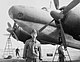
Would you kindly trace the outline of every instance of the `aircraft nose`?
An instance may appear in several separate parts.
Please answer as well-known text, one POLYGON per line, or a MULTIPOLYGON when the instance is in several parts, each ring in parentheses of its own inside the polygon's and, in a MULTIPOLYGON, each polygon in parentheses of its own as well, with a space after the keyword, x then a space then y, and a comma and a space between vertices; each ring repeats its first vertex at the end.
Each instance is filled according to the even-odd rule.
POLYGON ((22 11, 23 7, 18 5, 19 6, 13 6, 10 8, 8 13, 9 13, 10 18, 14 19, 21 18, 23 15, 22 11))
POLYGON ((14 19, 13 18, 13 14, 14 6, 13 6, 9 9, 9 13, 8 11, 10 18, 14 19))

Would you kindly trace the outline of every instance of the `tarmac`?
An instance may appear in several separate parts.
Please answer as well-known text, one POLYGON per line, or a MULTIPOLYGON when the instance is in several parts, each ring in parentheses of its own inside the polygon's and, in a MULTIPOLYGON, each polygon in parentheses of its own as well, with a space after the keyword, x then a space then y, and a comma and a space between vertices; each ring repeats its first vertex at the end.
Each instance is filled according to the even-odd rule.
MULTIPOLYGON (((23 59, 0 59, 0 62, 27 62, 23 59)), ((57 61, 40 61, 43 62, 59 62, 57 61)), ((73 60, 75 61, 70 61, 73 62, 80 62, 80 60, 73 60)), ((64 61, 67 62, 71 62, 69 61, 64 61)))

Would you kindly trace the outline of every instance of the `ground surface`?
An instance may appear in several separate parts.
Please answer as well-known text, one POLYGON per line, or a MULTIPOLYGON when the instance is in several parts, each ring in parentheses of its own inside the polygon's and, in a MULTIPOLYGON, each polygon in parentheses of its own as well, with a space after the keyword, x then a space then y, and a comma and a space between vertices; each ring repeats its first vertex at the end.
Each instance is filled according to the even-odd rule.
MULTIPOLYGON (((0 62, 27 62, 25 60, 21 59, 0 59, 0 62)), ((80 60, 74 60, 76 61, 72 61, 73 62, 80 62, 80 60)), ((53 62, 51 61, 41 61, 44 62, 53 62)), ((66 62, 70 62, 70 61, 66 61, 66 62)), ((59 61, 54 61, 57 62, 59 61)))

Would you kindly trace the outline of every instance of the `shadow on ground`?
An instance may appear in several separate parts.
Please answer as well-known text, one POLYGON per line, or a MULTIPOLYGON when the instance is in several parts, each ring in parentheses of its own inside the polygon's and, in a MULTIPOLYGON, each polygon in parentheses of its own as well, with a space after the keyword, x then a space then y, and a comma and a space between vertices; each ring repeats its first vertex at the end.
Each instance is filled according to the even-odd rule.
MULTIPOLYGON (((23 59, 0 59, 0 62, 27 62, 23 59)), ((57 61, 40 61, 43 62, 59 62, 57 61)), ((73 60, 75 61, 70 61, 73 62, 80 62, 80 60, 73 60)), ((67 62, 71 62, 69 61, 64 61, 67 62)))

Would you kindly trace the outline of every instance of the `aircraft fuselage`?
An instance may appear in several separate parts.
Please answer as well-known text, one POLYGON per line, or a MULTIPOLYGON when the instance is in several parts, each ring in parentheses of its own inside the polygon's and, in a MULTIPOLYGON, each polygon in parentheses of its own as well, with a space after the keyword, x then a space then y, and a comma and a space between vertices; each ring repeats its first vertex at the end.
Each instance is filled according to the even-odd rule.
MULTIPOLYGON (((17 19, 25 21, 37 23, 46 24, 48 23, 53 19, 50 15, 50 13, 41 9, 37 9, 33 7, 17 6, 14 6, 10 8, 9 13, 10 17, 13 19, 17 19)), ((79 9, 80 11, 79 7, 77 7, 68 12, 64 20, 63 21, 63 26, 64 32, 73 36, 73 37, 76 36, 80 35, 80 13, 79 9)), ((54 22, 49 25, 51 26, 55 26, 54 23, 54 22)))
MULTIPOLYGON (((48 23, 52 20, 53 20, 53 19, 50 14, 50 12, 45 11, 41 9, 37 9, 33 7, 18 6, 12 6, 9 10, 9 15, 13 20, 16 19, 27 22, 29 22, 25 24, 32 28, 34 29, 34 28, 38 29, 42 27, 43 26, 39 27, 39 26, 34 24, 34 26, 32 23, 37 23, 35 24, 39 23, 37 24, 43 24, 44 25, 48 23), (31 27, 30 23, 31 24, 33 25, 31 27)), ((80 14, 79 9, 80 11, 79 7, 75 7, 77 8, 73 9, 67 13, 66 17, 64 18, 63 22, 62 26, 63 25, 64 32, 70 35, 71 35, 76 39, 75 35, 76 36, 79 37, 80 31, 80 14)), ((53 21, 49 26, 48 28, 50 29, 48 31, 52 32, 48 35, 47 32, 47 30, 39 34, 41 35, 38 36, 38 40, 41 40, 41 43, 45 43, 44 44, 48 42, 44 42, 42 41, 46 41, 54 43, 59 44, 59 42, 57 38, 57 33, 55 37, 53 33, 54 33, 54 32, 53 28, 57 26, 56 25, 53 21)), ((23 31, 17 31, 15 32, 19 39, 19 40, 25 42, 27 39, 32 38, 27 34, 23 33, 23 31)), ((67 42, 67 44, 70 48, 71 47, 75 48, 80 49, 78 44, 76 44, 72 42, 67 42)), ((24 27, 27 29, 28 33, 30 33, 30 29, 28 27, 24 27)))

